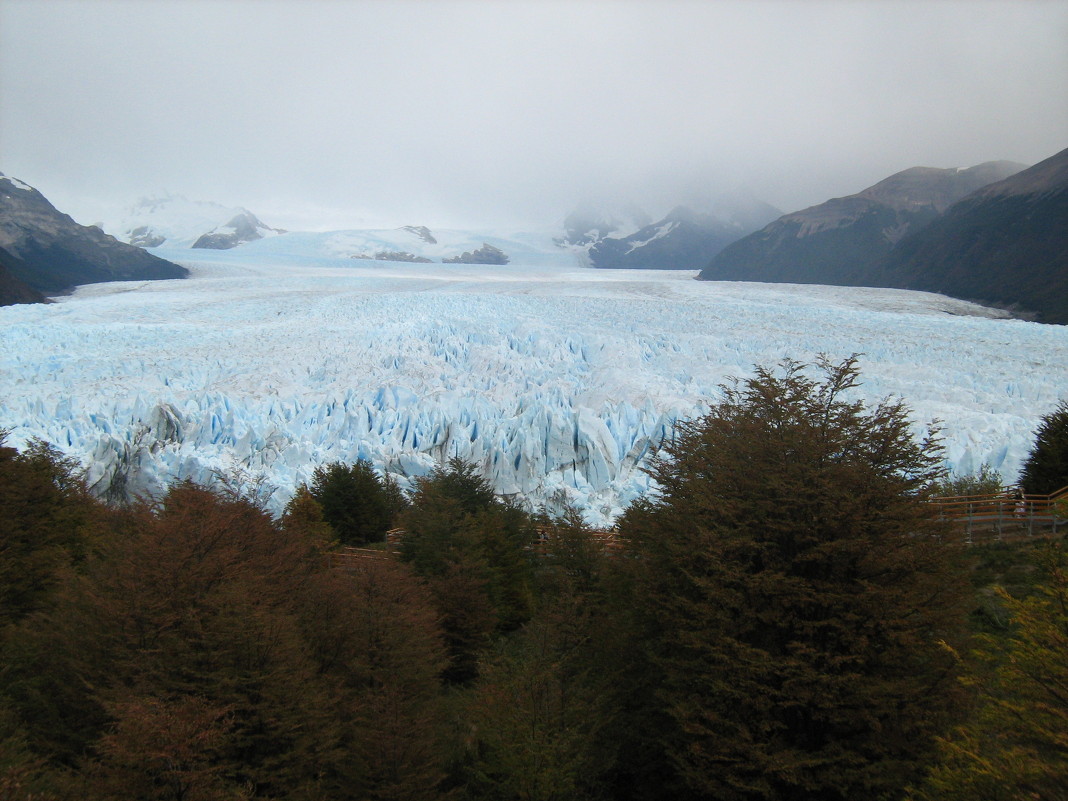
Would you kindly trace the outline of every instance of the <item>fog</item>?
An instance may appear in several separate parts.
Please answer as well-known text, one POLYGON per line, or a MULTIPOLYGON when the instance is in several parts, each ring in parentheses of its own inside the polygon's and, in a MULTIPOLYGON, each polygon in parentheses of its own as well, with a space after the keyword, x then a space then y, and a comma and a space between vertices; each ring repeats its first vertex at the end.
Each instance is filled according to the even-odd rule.
POLYGON ((250 208, 270 225, 303 229, 412 224, 460 227, 552 228, 579 202, 638 203, 654 216, 677 204, 743 193, 789 211, 857 191, 894 172, 915 165, 950 167, 1003 158, 1032 164, 1068 146, 1068 2, 716 2, 541 0, 529 2, 234 0, 152 2, 85 0, 0 0, 0 170, 32 184, 81 223, 92 223, 146 195, 168 192, 250 208))

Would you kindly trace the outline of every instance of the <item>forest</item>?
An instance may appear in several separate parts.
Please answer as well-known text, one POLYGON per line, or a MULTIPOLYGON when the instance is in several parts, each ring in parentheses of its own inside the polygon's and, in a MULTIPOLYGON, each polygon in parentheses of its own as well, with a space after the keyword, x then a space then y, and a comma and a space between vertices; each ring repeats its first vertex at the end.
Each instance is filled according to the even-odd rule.
MULTIPOLYGON (((627 508, 608 543, 573 509, 536 513, 498 495, 473 465, 452 459, 403 492, 366 463, 321 465, 279 516, 269 515, 256 488, 231 479, 209 486, 176 482, 163 497, 117 506, 92 498, 81 477, 84 468, 44 442, 0 449, 0 801, 139 799, 382 799, 818 801, 1068 799, 1068 555, 1058 537, 964 548, 925 501, 946 484, 936 428, 916 438, 906 403, 892 398, 871 406, 850 398, 860 376, 852 358, 810 366, 787 361, 726 386, 706 415, 681 425, 649 468, 659 490, 627 508)), ((1043 419, 1021 480, 1028 491, 1049 493, 1068 483, 1068 402, 1043 419)))

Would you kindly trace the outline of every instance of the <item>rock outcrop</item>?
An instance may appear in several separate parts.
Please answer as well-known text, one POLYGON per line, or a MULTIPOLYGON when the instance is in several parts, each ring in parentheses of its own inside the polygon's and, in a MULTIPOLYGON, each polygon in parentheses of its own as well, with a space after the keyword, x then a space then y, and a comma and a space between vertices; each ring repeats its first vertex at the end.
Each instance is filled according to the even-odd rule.
POLYGON ((466 251, 458 256, 442 258, 442 263, 482 264, 489 265, 505 265, 509 263, 509 257, 504 251, 490 244, 484 242, 481 248, 471 251, 466 251))

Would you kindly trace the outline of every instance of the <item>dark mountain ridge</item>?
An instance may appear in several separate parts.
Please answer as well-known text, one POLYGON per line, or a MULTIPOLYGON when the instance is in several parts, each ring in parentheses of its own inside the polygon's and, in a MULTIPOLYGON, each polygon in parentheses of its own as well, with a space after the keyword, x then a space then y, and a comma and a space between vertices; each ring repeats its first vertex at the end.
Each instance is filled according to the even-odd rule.
POLYGON ((271 228, 263 223, 251 212, 244 210, 232 218, 226 224, 204 234, 195 241, 191 247, 195 249, 230 249, 244 243, 263 238, 263 231, 274 233, 285 233, 284 230, 271 228))
POLYGON ((785 215, 756 232, 727 246, 703 268, 699 276, 703 280, 718 280, 865 285, 873 267, 904 238, 930 224, 958 200, 988 184, 1018 172, 1024 165, 1003 161, 984 163, 968 169, 916 167, 901 171, 854 195, 831 199, 819 205, 785 215))
POLYGON ((83 226, 59 211, 37 190, 21 181, 0 174, 0 263, 17 283, 14 288, 27 287, 41 294, 56 294, 81 284, 111 281, 183 278, 189 274, 185 268, 150 254, 140 248, 119 241, 94 226, 83 226))
POLYGON ((953 205, 943 216, 912 236, 904 239, 863 278, 872 285, 931 291, 1003 307, 1026 314, 1041 322, 1068 324, 1068 148, 1021 172, 982 188, 953 205))

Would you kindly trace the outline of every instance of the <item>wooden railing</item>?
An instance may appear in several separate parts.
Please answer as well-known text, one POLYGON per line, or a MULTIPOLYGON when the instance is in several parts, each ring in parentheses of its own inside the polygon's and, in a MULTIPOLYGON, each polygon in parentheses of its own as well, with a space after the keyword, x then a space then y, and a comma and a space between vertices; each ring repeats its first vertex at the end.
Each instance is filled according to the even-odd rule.
POLYGON ((345 568, 352 569, 362 561, 370 559, 378 560, 395 558, 399 553, 392 548, 380 549, 343 546, 326 554, 330 566, 334 568, 345 568))
MULTIPOLYGON (((1049 531, 1056 536, 1059 528, 1068 528, 1068 486, 1048 495, 1024 494, 1013 488, 1004 488, 996 493, 977 495, 934 497, 929 502, 939 519, 954 521, 964 526, 964 543, 972 544, 974 540, 983 539, 982 534, 992 535, 996 539, 1042 535, 1049 531)), ((387 531, 384 548, 343 547, 331 552, 329 558, 333 567, 351 567, 366 559, 388 559, 397 557, 405 531, 397 528, 387 531)), ((625 551, 625 543, 617 530, 590 530, 591 540, 607 555, 617 555, 625 551)), ((536 538, 528 548, 539 557, 550 557, 557 546, 551 529, 539 526, 536 538)))
MULTIPOLYGON (((591 540, 601 552, 611 556, 621 553, 624 549, 624 542, 615 529, 608 530, 590 530, 589 535, 591 540)), ((554 547, 567 546, 562 542, 558 545, 550 529, 538 526, 538 538, 531 544, 530 549, 537 555, 543 557, 553 556, 554 547)))
POLYGON ((996 493, 980 495, 936 497, 929 501, 940 519, 950 520, 964 524, 968 536, 976 529, 993 530, 999 535, 1025 533, 1029 537, 1043 532, 1048 526, 1055 535, 1059 528, 1068 524, 1068 485, 1055 492, 1047 495, 1023 493, 1013 488, 1004 488, 996 493))

